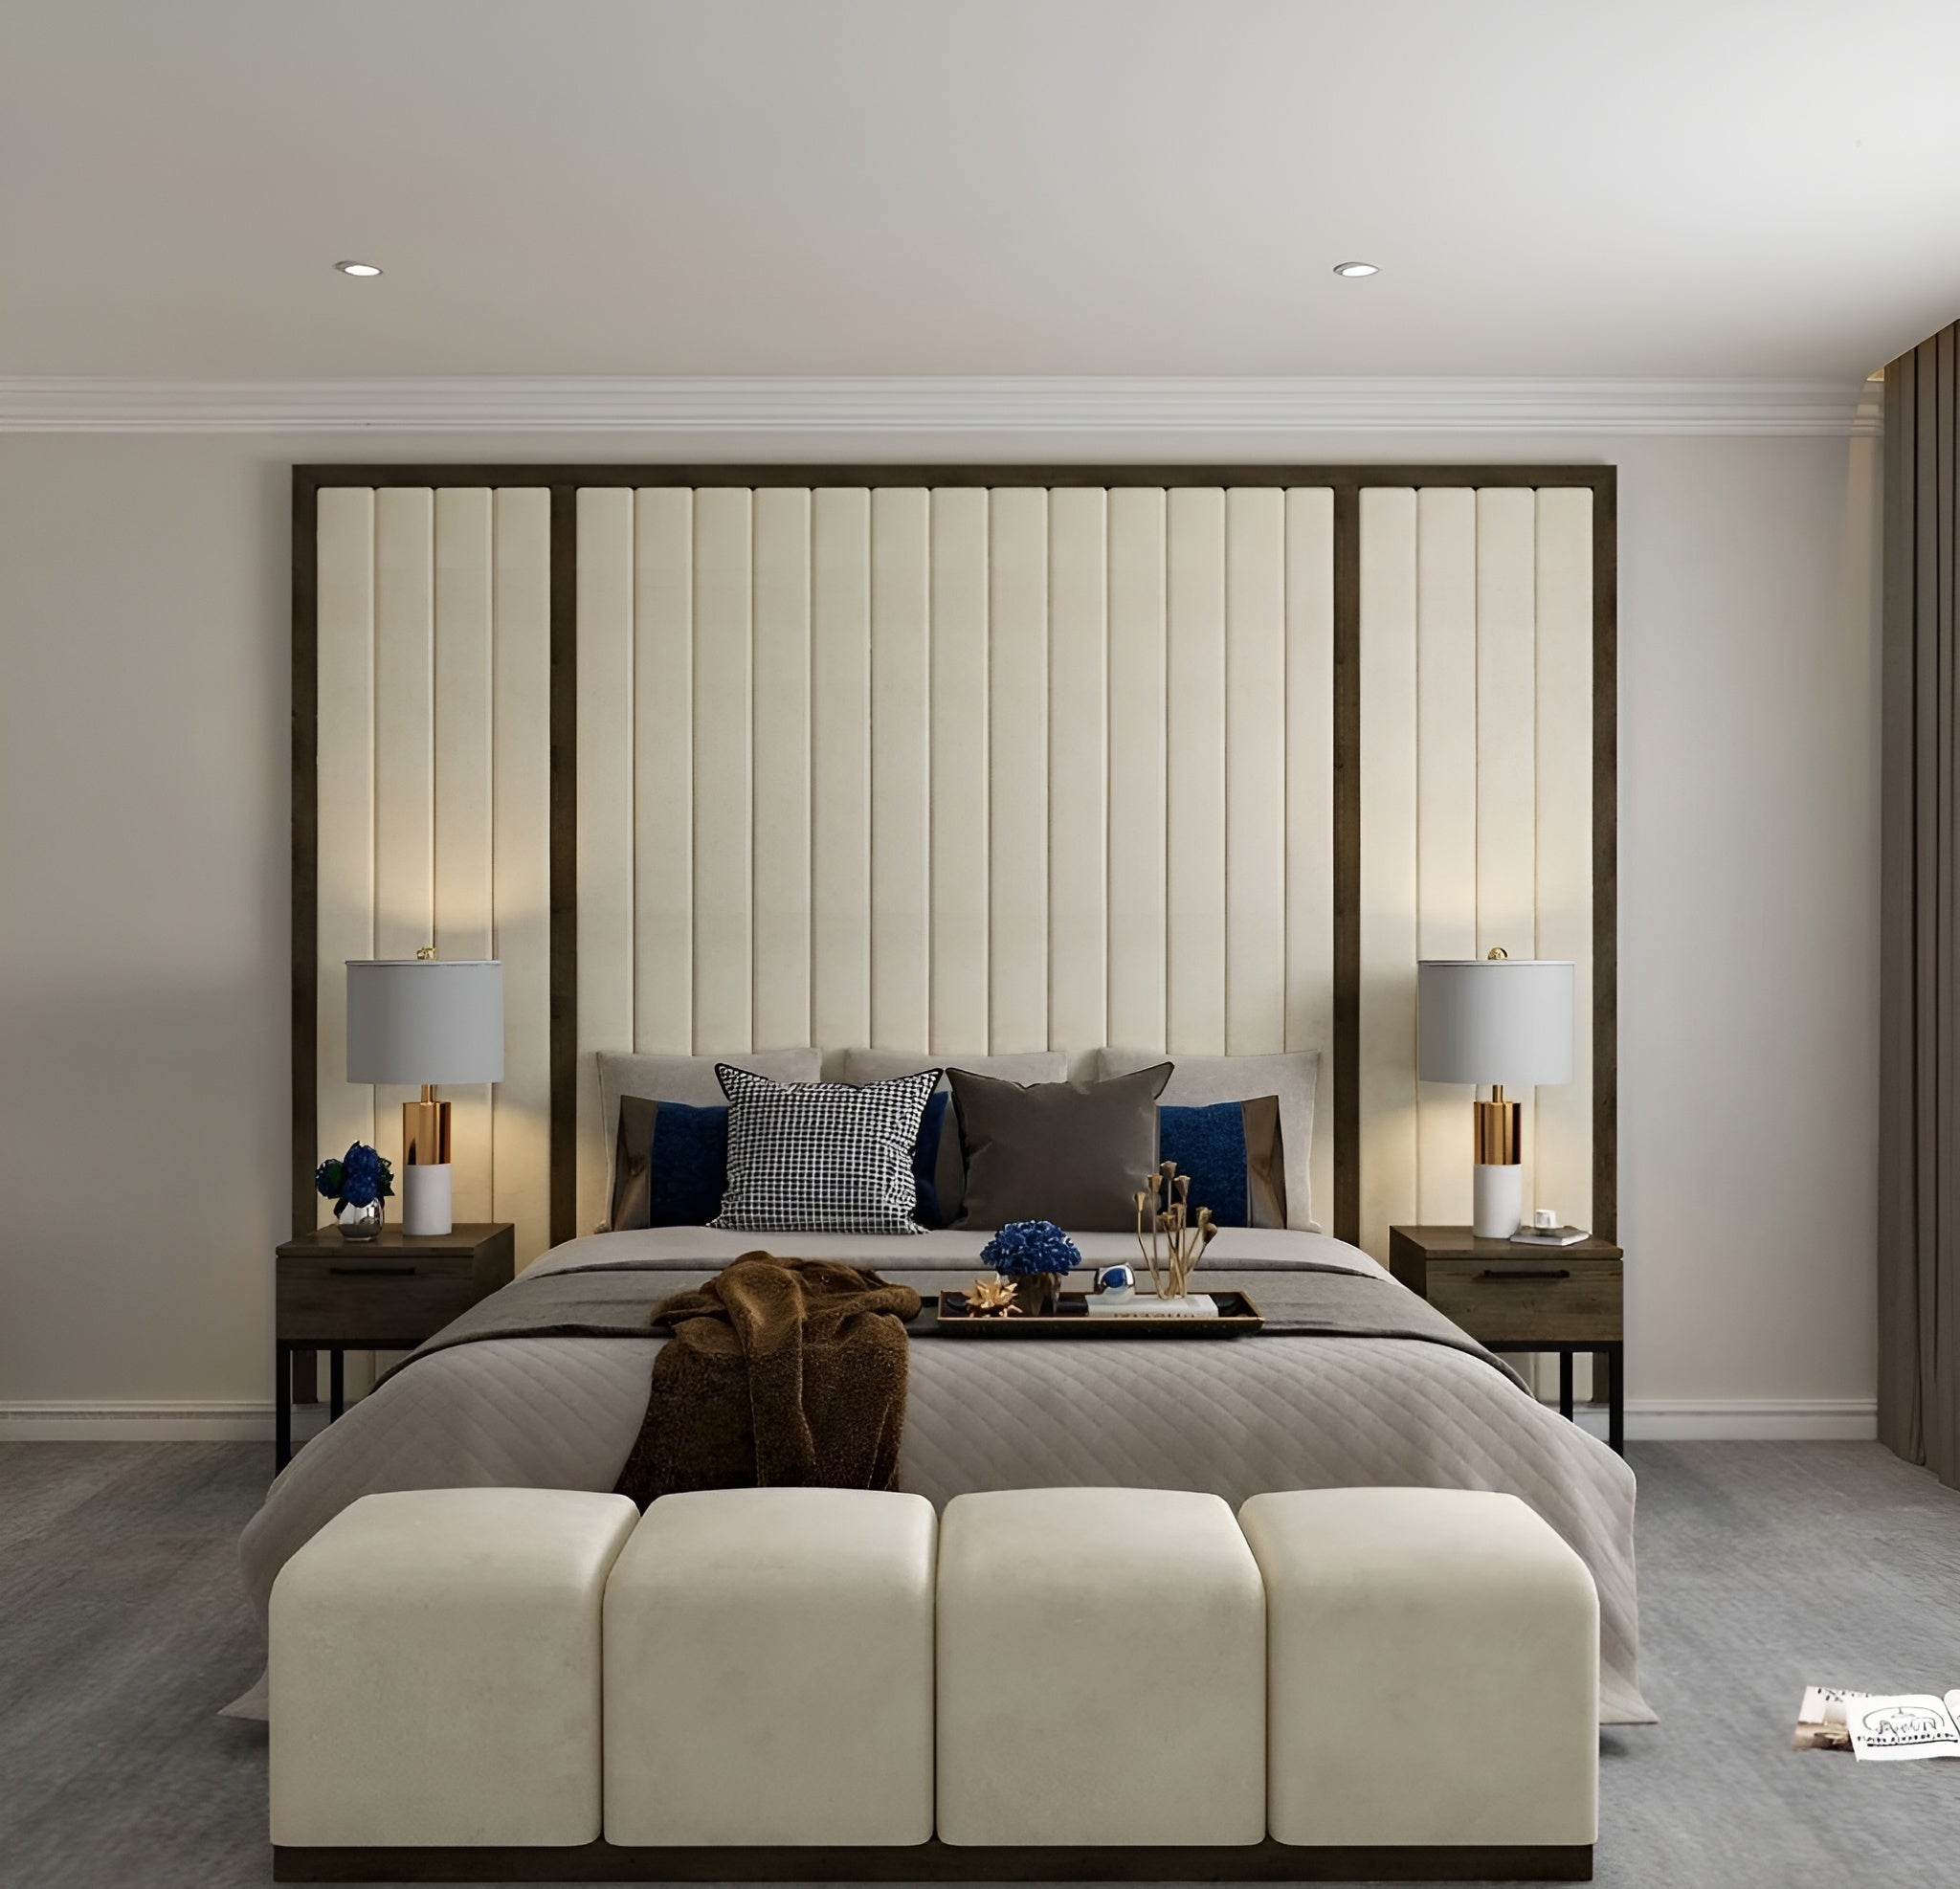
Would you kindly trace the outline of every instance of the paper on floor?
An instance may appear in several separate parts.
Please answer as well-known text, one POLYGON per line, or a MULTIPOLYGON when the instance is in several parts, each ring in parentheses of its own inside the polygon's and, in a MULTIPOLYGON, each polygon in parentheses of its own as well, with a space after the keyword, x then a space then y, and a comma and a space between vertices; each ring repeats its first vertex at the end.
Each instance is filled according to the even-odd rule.
POLYGON ((1960 1758, 1960 1688, 1949 1692, 1942 1699, 1932 1695, 1871 1694, 1839 1688, 1811 1685, 1805 1690, 1792 1748, 1851 1749, 1860 1760, 1890 1761, 1938 1757, 1960 1758))

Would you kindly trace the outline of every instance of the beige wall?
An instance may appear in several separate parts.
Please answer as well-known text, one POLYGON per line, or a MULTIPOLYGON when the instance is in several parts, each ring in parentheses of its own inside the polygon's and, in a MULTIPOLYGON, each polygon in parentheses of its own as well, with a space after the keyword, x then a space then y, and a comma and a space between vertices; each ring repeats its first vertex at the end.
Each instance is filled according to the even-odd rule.
POLYGON ((1878 704, 1874 570, 1876 442, 1838 439, 1344 437, 745 440, 339 435, 0 437, 0 1435, 108 1431, 52 1408, 145 1407, 144 1433, 258 1433, 270 1395, 271 1246, 287 1229, 287 466, 295 459, 961 458, 1615 461, 1621 468, 1621 1170, 1635 1430, 1869 1433, 1872 1389, 1878 704))

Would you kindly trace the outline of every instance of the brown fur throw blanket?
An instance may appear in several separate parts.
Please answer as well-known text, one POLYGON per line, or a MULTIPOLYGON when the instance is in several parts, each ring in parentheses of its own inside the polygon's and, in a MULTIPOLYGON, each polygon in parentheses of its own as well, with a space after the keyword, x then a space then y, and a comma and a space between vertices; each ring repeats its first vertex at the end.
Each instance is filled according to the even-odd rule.
POLYGON ((657 1497, 680 1491, 746 1486, 825 1486, 887 1490, 897 1485, 908 1375, 908 1338, 902 1322, 922 1310, 919 1294, 847 1264, 751 1254, 741 1256, 704 1285, 667 1299, 653 1309, 652 1322, 671 1324, 674 1336, 657 1354, 643 1426, 615 1487, 644 1507, 657 1497))

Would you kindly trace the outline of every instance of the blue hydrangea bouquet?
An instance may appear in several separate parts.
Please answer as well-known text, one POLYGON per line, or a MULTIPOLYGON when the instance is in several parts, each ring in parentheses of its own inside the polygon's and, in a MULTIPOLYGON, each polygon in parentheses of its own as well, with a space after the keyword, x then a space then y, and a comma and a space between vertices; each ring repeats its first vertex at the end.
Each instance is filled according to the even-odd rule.
POLYGON ((333 1202, 334 1211, 345 1236, 357 1239, 373 1238, 379 1232, 384 1216, 382 1202, 393 1194, 391 1164, 370 1145, 356 1141, 340 1159, 328 1159, 316 1169, 316 1191, 333 1202))
POLYGON ((981 1260, 1014 1286, 1016 1307, 1030 1315, 1053 1314, 1058 1308, 1060 1278, 1080 1264, 1081 1253, 1059 1228, 1047 1220, 1030 1220, 1005 1224, 982 1250, 981 1260))

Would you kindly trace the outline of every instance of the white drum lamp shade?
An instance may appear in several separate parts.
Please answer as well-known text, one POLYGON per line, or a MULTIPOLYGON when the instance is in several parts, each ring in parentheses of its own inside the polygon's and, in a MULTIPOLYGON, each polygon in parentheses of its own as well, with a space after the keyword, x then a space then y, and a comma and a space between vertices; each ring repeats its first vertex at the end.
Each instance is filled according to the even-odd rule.
POLYGON ((479 1084, 502 1080, 503 1025, 501 962, 430 960, 347 961, 346 1074, 352 1082, 420 1086, 420 1100, 403 1103, 403 1232, 413 1236, 441 1236, 452 1233, 451 1105, 433 1095, 436 1084, 479 1084))
POLYGON ((1474 1194, 1473 1230, 1479 1237, 1510 1238, 1522 1220, 1522 1109, 1503 1092, 1571 1081, 1576 967, 1569 961, 1493 959, 1425 961, 1418 964, 1418 1075, 1422 1080, 1493 1086, 1493 1097, 1473 1105, 1474 1194))
POLYGON ((465 1084, 499 1081, 502 1078, 503 1029, 501 961, 348 961, 346 1062, 348 1081, 397 1084, 465 1084))
POLYGON ((1569 961, 1486 960, 1422 961, 1418 966, 1418 1073, 1422 1080, 1526 1088, 1571 1081, 1576 967, 1569 961))

